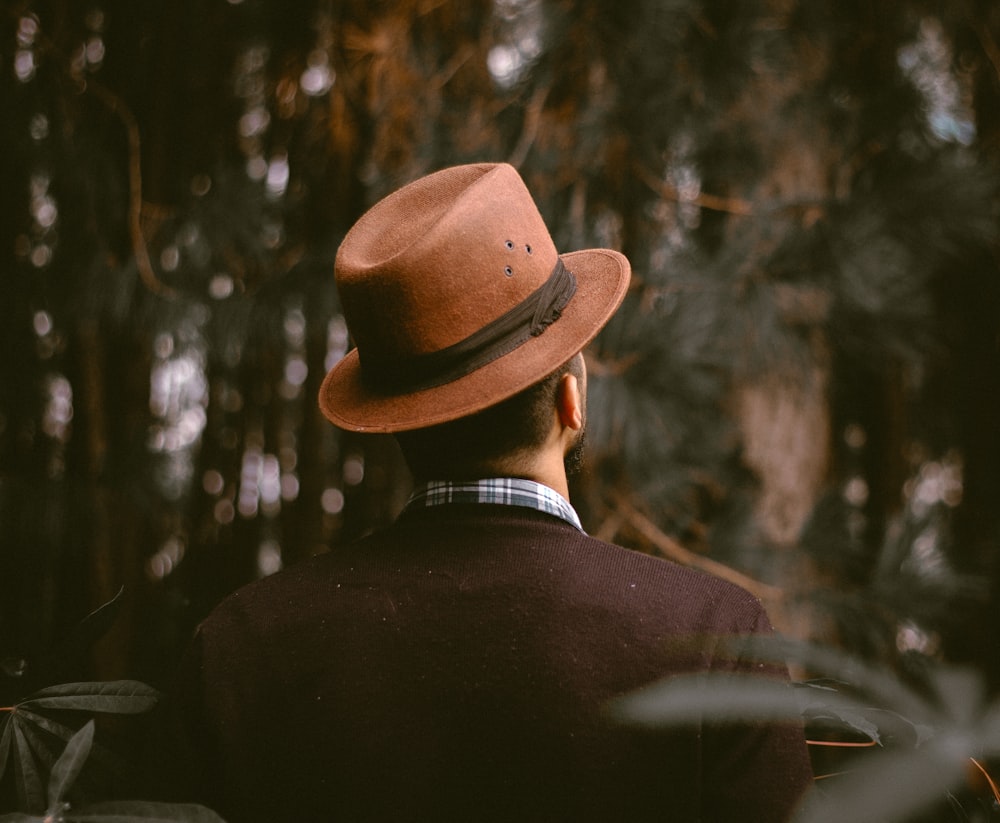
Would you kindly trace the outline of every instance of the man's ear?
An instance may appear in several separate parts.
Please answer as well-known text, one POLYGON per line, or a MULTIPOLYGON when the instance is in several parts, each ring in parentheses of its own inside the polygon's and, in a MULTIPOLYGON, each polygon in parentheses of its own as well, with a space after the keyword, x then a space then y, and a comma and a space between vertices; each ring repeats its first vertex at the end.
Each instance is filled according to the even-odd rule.
POLYGON ((581 430, 584 424, 584 414, 583 399, 580 386, 576 376, 570 373, 566 373, 560 377, 557 387, 556 396, 556 411, 560 424, 564 429, 568 428, 575 432, 581 430))

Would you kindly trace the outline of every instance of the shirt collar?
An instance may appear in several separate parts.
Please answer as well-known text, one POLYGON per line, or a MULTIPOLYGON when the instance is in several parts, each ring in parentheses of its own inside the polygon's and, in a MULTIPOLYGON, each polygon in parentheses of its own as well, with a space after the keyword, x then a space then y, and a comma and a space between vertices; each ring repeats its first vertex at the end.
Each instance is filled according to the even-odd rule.
POLYGON ((497 504, 526 507, 561 518, 583 532, 578 514, 566 498, 548 486, 532 480, 517 478, 502 477, 465 481, 431 481, 417 485, 403 510, 459 503, 497 504))

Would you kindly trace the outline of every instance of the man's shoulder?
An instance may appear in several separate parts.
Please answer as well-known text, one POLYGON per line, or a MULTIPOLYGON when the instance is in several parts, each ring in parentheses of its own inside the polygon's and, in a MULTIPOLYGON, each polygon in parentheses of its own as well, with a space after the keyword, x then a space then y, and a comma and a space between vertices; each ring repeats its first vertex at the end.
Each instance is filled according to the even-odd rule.
POLYGON ((328 575, 324 575, 321 570, 324 565, 330 565, 331 556, 327 554, 319 554, 305 558, 274 573, 243 584, 223 597, 200 623, 198 631, 202 634, 223 631, 253 632, 257 624, 268 624, 279 612, 286 617, 313 608, 322 597, 327 586, 328 575))
POLYGON ((718 577, 639 550, 597 539, 551 516, 536 512, 510 512, 507 507, 480 507, 501 509, 480 525, 471 517, 420 517, 397 523, 325 553, 307 558, 279 572, 240 587, 221 602, 202 625, 217 630, 250 632, 266 629, 266 623, 294 621, 297 613, 332 607, 331 597, 367 590, 422 587, 447 578, 468 593, 478 585, 505 586, 511 593, 521 588, 593 608, 640 615, 649 620, 664 619, 680 626, 713 626, 739 633, 768 623, 759 599, 745 589, 718 577), (428 534, 440 535, 440 540, 429 539, 428 534))
POLYGON ((767 620, 759 597, 740 586, 703 570, 683 565, 672 560, 618 544, 610 543, 591 537, 584 537, 591 557, 599 558, 599 567, 614 569, 614 574, 605 579, 624 581, 632 593, 641 594, 663 605, 669 605, 674 616, 683 611, 698 615, 700 619, 733 623, 733 629, 767 620))
POLYGON ((436 552, 440 545, 463 553, 469 545, 483 552, 483 561, 496 575, 509 575, 511 581, 548 588, 561 596, 578 599, 581 604, 605 604, 621 613, 667 615, 666 619, 693 626, 724 626, 736 632, 769 625, 758 597, 736 584, 711 574, 635 548, 593 537, 557 518, 544 513, 504 506, 458 506, 424 510, 419 516, 398 520, 390 529, 367 538, 359 547, 362 552, 369 547, 379 551, 416 541, 436 552))
POLYGON ((695 609, 700 613, 721 611, 746 620, 757 621, 763 610, 759 599, 741 586, 712 574, 636 548, 594 537, 560 519, 544 513, 505 506, 468 506, 424 510, 418 517, 397 520, 390 528, 366 537, 351 548, 359 555, 400 545, 408 547, 417 533, 425 541, 430 534, 447 546, 457 542, 463 551, 467 545, 513 559, 514 573, 526 575, 540 574, 591 590, 596 589, 631 600, 647 597, 662 604, 669 602, 675 612, 681 608, 695 609))

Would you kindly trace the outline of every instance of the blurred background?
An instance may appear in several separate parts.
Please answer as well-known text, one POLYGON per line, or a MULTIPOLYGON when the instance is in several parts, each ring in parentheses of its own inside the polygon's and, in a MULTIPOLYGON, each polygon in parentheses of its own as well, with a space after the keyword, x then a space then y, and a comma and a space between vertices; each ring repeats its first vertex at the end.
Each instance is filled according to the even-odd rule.
POLYGON ((457 162, 506 160, 520 168, 562 250, 605 245, 627 253, 635 279, 624 307, 590 350, 589 464, 572 491, 588 530, 601 538, 711 569, 760 594, 782 632, 905 669, 916 658, 968 663, 1000 686, 1000 542, 1000 5, 990 0, 394 0, 4 0, 0 36, 0 656, 5 678, 18 678, 89 612, 125 588, 118 621, 84 662, 88 678, 132 677, 163 685, 196 623, 231 589, 387 523, 406 499, 409 481, 392 439, 343 434, 321 419, 315 400, 320 379, 351 345, 332 280, 333 255, 345 231, 374 200, 420 175, 457 162))

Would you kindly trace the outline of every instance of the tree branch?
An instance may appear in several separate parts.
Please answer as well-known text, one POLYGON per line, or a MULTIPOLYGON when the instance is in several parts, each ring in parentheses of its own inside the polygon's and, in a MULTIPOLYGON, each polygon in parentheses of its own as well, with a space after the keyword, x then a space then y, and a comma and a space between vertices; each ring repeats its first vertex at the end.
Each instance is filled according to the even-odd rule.
POLYGON ((682 565, 700 569, 743 588, 763 601, 773 603, 783 599, 784 593, 782 589, 759 581, 715 560, 695 553, 684 547, 659 529, 656 525, 640 512, 621 493, 613 493, 614 504, 627 521, 665 557, 682 565))
POLYGON ((87 80, 85 89, 90 92, 118 117, 126 130, 128 141, 129 212, 128 225, 133 252, 142 282, 153 293, 163 297, 171 298, 176 296, 176 291, 159 279, 153 268, 141 223, 143 214, 141 159, 141 138, 137 122, 132 112, 121 98, 92 80, 87 80))
POLYGON ((754 206, 751 202, 737 198, 728 198, 710 194, 700 193, 693 197, 682 196, 676 188, 658 179, 646 170, 640 168, 639 173, 643 180, 652 190, 665 199, 677 202, 691 203, 707 209, 742 216, 752 215, 755 211, 754 206))
POLYGON ((536 89, 526 107, 523 128, 517 144, 508 159, 509 164, 519 168, 525 160, 527 155, 535 141, 541 121, 541 116, 551 87, 551 83, 544 83, 536 89))

